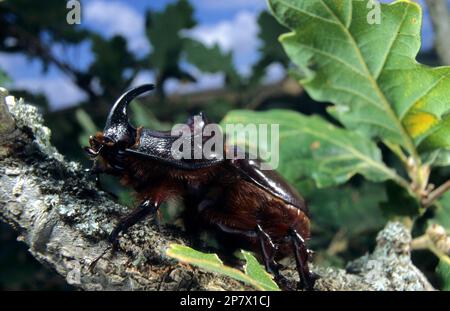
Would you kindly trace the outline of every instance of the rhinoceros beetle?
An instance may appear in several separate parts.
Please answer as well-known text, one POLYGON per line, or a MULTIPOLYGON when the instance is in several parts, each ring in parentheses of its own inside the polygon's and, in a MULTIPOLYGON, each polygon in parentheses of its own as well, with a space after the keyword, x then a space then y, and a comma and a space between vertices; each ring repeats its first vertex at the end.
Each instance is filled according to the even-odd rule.
MULTIPOLYGON (((99 132, 89 138, 90 146, 84 149, 95 160, 93 170, 98 173, 108 173, 119 177, 122 183, 133 188, 140 203, 138 207, 120 221, 109 236, 114 251, 119 247, 118 236, 147 215, 154 216, 163 202, 171 198, 177 198, 184 202, 186 227, 191 227, 194 231, 215 230, 221 238, 221 243, 253 251, 263 263, 267 271, 273 274, 277 283, 283 288, 292 288, 281 274, 278 260, 293 254, 295 259, 300 279, 299 286, 303 289, 313 289, 316 275, 309 270, 308 263, 311 253, 307 248, 305 242, 310 236, 310 223, 308 210, 304 200, 295 189, 291 186, 274 170, 260 170, 261 160, 247 157, 239 159, 227 159, 220 156, 196 159, 176 159, 171 152, 171 146, 178 137, 170 132, 156 131, 140 127, 135 129, 129 122, 126 108, 134 98, 154 88, 152 84, 145 84, 125 92, 116 102, 110 112, 103 132, 99 132)), ((202 127, 209 124, 204 114, 198 114, 202 127)), ((193 126, 193 116, 187 122, 187 126, 193 126)), ((225 148, 235 148, 235 146, 225 146, 225 148)))

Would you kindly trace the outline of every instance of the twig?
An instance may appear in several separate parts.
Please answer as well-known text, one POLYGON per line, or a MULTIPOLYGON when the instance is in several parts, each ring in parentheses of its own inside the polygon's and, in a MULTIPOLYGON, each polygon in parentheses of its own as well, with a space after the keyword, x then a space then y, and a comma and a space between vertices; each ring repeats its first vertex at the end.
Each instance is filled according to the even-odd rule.
POLYGON ((430 251, 437 257, 448 264, 450 264, 450 238, 443 227, 435 224, 431 224, 427 229, 426 233, 412 240, 411 245, 411 250, 422 250, 426 249, 430 251))
POLYGON ((448 180, 430 193, 423 201, 422 199, 422 204, 424 207, 428 207, 430 206, 446 192, 450 189, 450 180, 448 180))

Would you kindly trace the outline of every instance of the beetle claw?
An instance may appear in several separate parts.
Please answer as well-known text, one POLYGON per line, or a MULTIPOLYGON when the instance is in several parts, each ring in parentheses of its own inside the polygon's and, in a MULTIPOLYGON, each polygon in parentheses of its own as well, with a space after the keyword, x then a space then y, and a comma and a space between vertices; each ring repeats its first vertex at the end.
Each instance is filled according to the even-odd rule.
POLYGON ((278 285, 283 291, 295 291, 296 289, 294 285, 294 284, 285 277, 280 274, 276 274, 274 278, 275 281, 278 285))
POLYGON ((302 290, 313 291, 316 280, 319 279, 319 275, 313 272, 309 272, 307 276, 305 276, 305 279, 303 278, 300 279, 300 282, 298 282, 298 288, 302 290))

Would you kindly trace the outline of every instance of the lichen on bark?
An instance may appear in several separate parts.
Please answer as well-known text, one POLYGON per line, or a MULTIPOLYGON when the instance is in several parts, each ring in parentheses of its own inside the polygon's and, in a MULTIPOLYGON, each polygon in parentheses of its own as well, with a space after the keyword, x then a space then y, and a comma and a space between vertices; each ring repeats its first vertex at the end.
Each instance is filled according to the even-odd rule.
MULTIPOLYGON (((89 269, 90 263, 108 247, 107 236, 121 215, 127 214, 128 208, 115 203, 109 195, 98 189, 79 164, 65 159, 50 143, 50 130, 43 125, 43 119, 36 108, 12 97, 5 99, 6 91, 1 89, 0 102, 0 218, 11 225, 18 231, 19 240, 27 244, 32 255, 39 261, 55 270, 64 277, 68 283, 85 290, 245 290, 250 288, 244 284, 226 277, 206 272, 194 267, 179 263, 166 256, 165 251, 171 243, 192 245, 192 241, 178 228, 172 225, 157 227, 149 221, 137 224, 119 239, 122 250, 113 255, 108 254, 98 261, 94 269, 89 269)), ((316 290, 424 290, 432 288, 420 271, 411 263, 409 245, 411 238, 407 229, 398 223, 390 223, 379 235, 375 252, 349 264, 348 271, 334 268, 314 267, 314 271, 321 276, 316 285, 316 290)), ((288 265, 282 272, 289 278, 297 278, 294 262, 288 259, 288 265)))

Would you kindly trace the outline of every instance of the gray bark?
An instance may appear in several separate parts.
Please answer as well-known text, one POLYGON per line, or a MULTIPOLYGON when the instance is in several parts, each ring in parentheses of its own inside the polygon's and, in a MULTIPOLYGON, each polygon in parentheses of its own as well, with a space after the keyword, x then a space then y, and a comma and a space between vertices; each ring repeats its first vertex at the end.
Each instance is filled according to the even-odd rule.
MULTIPOLYGON (((105 193, 97 189, 78 163, 66 161, 50 143, 50 131, 43 124, 42 118, 34 107, 9 97, 5 100, 5 90, 0 88, 0 184, 0 218, 14 227, 19 234, 19 240, 27 244, 30 252, 37 260, 55 270, 65 278, 68 283, 86 290, 242 290, 251 288, 240 282, 184 264, 167 257, 165 252, 169 244, 176 243, 190 245, 191 241, 176 226, 164 226, 158 229, 148 221, 137 224, 119 239, 123 251, 103 257, 91 271, 89 264, 110 245, 105 239, 120 216, 127 213, 127 208, 116 203, 105 193)), ((410 247, 411 237, 407 229, 398 223, 391 223, 378 235, 376 251, 348 265, 349 272, 341 269, 317 267, 312 269, 321 276, 316 285, 316 290, 427 290, 433 288, 412 263, 410 257, 410 247)), ((298 278, 292 260, 288 261, 283 273, 289 278, 298 278)))
POLYGON ((435 44, 436 50, 441 60, 444 65, 450 65, 450 12, 447 0, 426 0, 427 5, 432 22, 434 30, 435 38, 435 44))

